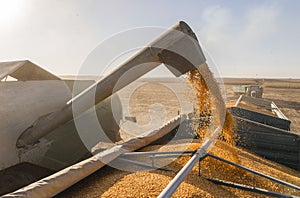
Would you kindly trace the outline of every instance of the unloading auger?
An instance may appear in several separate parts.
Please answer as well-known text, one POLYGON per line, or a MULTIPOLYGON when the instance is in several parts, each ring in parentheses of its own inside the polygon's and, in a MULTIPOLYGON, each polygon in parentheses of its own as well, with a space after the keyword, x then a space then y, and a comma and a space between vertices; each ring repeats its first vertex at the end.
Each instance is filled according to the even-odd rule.
POLYGON ((117 67, 116 69, 96 83, 96 84, 69 101, 65 106, 57 111, 41 117, 24 131, 19 137, 16 143, 17 148, 25 147, 37 143, 39 139, 48 134, 55 129, 73 119, 74 119, 74 115, 78 115, 82 113, 111 95, 115 92, 121 89, 127 85, 155 68, 161 64, 164 64, 176 77, 186 73, 191 70, 205 64, 206 60, 196 37, 193 31, 186 23, 181 21, 166 32, 149 45, 145 47, 135 55, 125 62, 117 67), (128 70, 132 70, 134 74, 126 76, 126 79, 119 80, 128 70), (96 100, 90 102, 92 97, 96 100))

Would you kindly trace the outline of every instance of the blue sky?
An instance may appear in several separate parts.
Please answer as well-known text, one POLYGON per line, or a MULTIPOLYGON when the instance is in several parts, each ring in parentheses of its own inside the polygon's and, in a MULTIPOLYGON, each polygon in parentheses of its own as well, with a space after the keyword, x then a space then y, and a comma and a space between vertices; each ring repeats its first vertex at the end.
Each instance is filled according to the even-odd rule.
MULTIPOLYGON (((273 0, 246 1, 241 0, 223 1, 212 0, 208 1, 185 1, 167 0, 163 1, 153 0, 113 0, 109 1, 75 0, 0 0, 0 61, 28 59, 57 74, 77 74, 81 66, 93 50, 112 35, 135 28, 148 27, 156 27, 167 28, 182 20, 187 22, 196 33, 202 47, 213 61, 222 77, 269 77, 300 78, 300 22, 300 2, 296 0, 283 0, 279 1, 273 0)), ((127 39, 139 40, 146 44, 161 32, 156 31, 146 36, 137 34, 127 39)), ((122 42, 114 45, 125 45, 122 42)), ((99 61, 99 67, 104 67, 99 61)))

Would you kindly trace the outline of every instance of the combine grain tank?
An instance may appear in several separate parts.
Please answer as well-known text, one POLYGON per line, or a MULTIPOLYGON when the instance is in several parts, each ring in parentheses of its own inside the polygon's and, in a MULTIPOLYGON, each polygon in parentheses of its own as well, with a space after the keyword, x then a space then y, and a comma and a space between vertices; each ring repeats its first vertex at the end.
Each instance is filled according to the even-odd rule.
MULTIPOLYGON (((29 61, 10 62, 0 63, 0 75, 1 79, 0 86, 0 101, 2 102, 0 114, 0 141, 2 146, 0 152, 0 184, 9 184, 0 186, 0 194, 16 189, 68 166, 77 162, 91 155, 89 151, 82 142, 78 134, 73 120, 55 130, 51 133, 39 140, 39 142, 33 146, 21 150, 16 148, 16 143, 17 139, 23 131, 40 117, 48 114, 64 106, 72 97, 72 88, 73 81, 65 81, 29 61), (13 180, 11 178, 20 178, 13 180)), ((109 137, 113 141, 121 140, 118 133, 119 128, 119 124, 114 121, 110 106, 111 101, 117 106, 122 104, 117 96, 112 96, 113 99, 109 98, 96 106, 96 112, 102 126, 109 135, 109 137)), ((82 84, 83 90, 95 81, 82 81, 77 83, 82 84)), ((85 119, 92 115, 88 111, 80 117, 85 119)), ((118 115, 122 115, 121 111, 118 115)))

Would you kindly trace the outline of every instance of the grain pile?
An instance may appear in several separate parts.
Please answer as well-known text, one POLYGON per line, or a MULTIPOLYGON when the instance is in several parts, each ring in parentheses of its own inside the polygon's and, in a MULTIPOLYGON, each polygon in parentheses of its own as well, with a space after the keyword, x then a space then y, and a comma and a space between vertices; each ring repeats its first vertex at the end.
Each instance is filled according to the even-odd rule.
MULTIPOLYGON (((105 167, 104 169, 97 172, 85 180, 77 184, 66 192, 57 197, 156 197, 162 191, 175 175, 175 173, 161 171, 155 170, 155 171, 131 173, 113 169, 109 167, 105 167)), ((198 178, 198 165, 195 166, 192 171, 176 191, 173 197, 266 197, 255 193, 215 185, 204 178, 213 178, 235 182, 283 193, 296 195, 300 196, 300 192, 252 174, 223 163, 211 158, 207 158, 201 162, 201 176, 198 178)), ((294 184, 300 186, 300 173, 280 165, 274 163, 232 146, 222 141, 217 141, 215 145, 209 153, 219 156, 231 161, 235 160, 236 155, 240 164, 253 169, 294 184)), ((177 170, 183 167, 190 157, 183 157, 175 160, 166 167, 177 170)), ((159 146, 145 147, 142 151, 154 150, 163 151, 167 151, 174 150, 174 147, 180 147, 180 143, 175 145, 170 145, 163 147, 159 146)), ((201 144, 198 139, 195 143, 190 144, 189 149, 197 149, 201 144)))
MULTIPOLYGON (((276 183, 244 171, 223 163, 211 158, 206 158, 201 164, 201 177, 198 177, 198 166, 196 165, 186 179, 175 192, 174 197, 259 197, 266 197, 255 193, 214 185, 204 178, 214 178, 234 182, 266 189, 273 191, 290 194, 300 195, 300 192, 286 187, 276 183)), ((102 195, 102 197, 157 197, 159 194, 175 175, 174 173, 159 171, 151 171, 149 172, 140 172, 127 175, 118 182, 114 184, 111 188, 102 195)), ((299 173, 275 164, 276 165, 271 166, 269 161, 262 159, 242 150, 229 145, 221 141, 217 141, 216 145, 211 151, 212 154, 219 156, 231 161, 236 160, 236 155, 241 164, 275 177, 295 184, 300 185, 299 173)), ((177 159, 166 167, 177 170, 183 167, 190 158, 191 157, 183 157, 177 159)), ((194 143, 190 145, 189 149, 197 149, 202 143, 194 143)))

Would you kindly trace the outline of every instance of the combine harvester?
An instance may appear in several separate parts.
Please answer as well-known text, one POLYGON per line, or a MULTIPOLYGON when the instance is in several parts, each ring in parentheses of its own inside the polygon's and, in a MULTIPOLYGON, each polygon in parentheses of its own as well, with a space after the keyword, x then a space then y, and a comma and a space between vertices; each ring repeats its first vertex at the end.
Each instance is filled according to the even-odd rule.
MULTIPOLYGON (((17 61, 11 62, 0 63, 1 69, 1 88, 0 99, 3 104, 0 111, 1 121, 0 126, 1 130, 0 137, 2 148, 0 152, 0 157, 1 161, 0 166, 0 189, 1 195, 24 186, 35 181, 84 159, 91 156, 90 152, 83 144, 76 130, 75 124, 73 120, 54 130, 49 134, 40 139, 38 143, 26 148, 20 149, 16 148, 16 142, 21 133, 39 118, 63 107, 72 97, 72 88, 75 81, 69 80, 62 80, 58 77, 46 71, 29 61, 17 61)), ((110 107, 111 103, 121 111, 121 103, 118 97, 115 95, 98 104, 95 108, 100 122, 108 137, 114 142, 121 140, 118 133, 119 127, 120 117, 114 117, 110 107), (108 118, 111 122, 105 122, 108 118)), ((75 82, 80 85, 77 87, 83 89, 96 82, 92 80, 84 80, 75 82)), ((85 112, 79 119, 88 119, 92 116, 90 112, 85 112)), ((94 140, 105 142, 104 138, 94 140)), ((117 112, 121 116, 123 112, 117 112)))
MULTIPOLYGON (((113 94, 161 64, 165 65, 175 76, 179 76, 197 68, 204 78, 212 95, 216 98, 221 99, 220 91, 209 71, 205 58, 194 33, 186 23, 180 22, 109 74, 98 81, 89 88, 72 98, 70 88, 74 82, 65 82, 28 61, 2 63, 0 70, 3 79, 10 77, 19 80, 15 82, 1 82, 1 100, 3 104, 1 114, 1 142, 3 148, 0 152, 1 165, 0 180, 7 187, 9 182, 13 182, 10 188, 2 189, 2 194, 9 193, 2 197, 52 197, 63 191, 114 160, 123 158, 127 155, 136 155, 135 151, 159 139, 172 132, 186 117, 182 115, 177 117, 158 128, 114 146, 93 154, 91 150, 93 146, 108 141, 116 142, 120 140, 120 135, 118 131, 119 122, 122 116, 114 120, 110 106, 112 100, 113 105, 120 105, 119 99, 113 94), (88 148, 82 143, 74 123, 74 119, 88 119, 91 115, 90 109, 95 106, 98 118, 108 138, 104 136, 94 140, 88 148), (125 73, 134 68, 134 73, 120 83, 118 81, 125 73), (15 181, 24 175, 23 181, 19 183, 15 181), (29 171, 23 167, 28 167, 29 171)), ((222 126, 214 126, 214 133, 208 137, 199 150, 191 152, 193 156, 190 160, 161 194, 160 197, 170 197, 198 161, 206 157, 216 157, 207 153, 207 149, 211 146, 219 135, 222 126)), ((276 179, 219 158, 222 162, 231 163, 245 170, 299 190, 298 186, 276 179)), ((282 195, 259 189, 252 189, 260 193, 272 195, 282 195)), ((224 100, 220 100, 217 107, 225 110, 224 100)), ((226 184, 233 187, 249 190, 244 186, 226 184)), ((83 88, 92 83, 88 81, 81 81, 83 88)), ((224 122, 225 115, 221 115, 220 123, 224 122)), ((227 185, 219 181, 212 181, 222 185, 227 185)), ((89 128, 85 132, 90 133, 89 128)), ((121 111, 117 113, 122 115, 121 111)))
MULTIPOLYGON (((208 70, 203 53, 193 32, 186 23, 180 22, 153 42, 92 86, 71 99, 71 92, 62 80, 28 61, 1 63, 2 79, 12 78, 18 80, 17 82, 2 82, 3 89, 1 96, 4 104, 1 116, 3 121, 1 128, 1 141, 4 148, 1 152, 1 174, 8 177, 1 177, 3 183, 10 183, 6 180, 13 181, 11 185, 2 190, 2 194, 12 191, 53 172, 60 171, 40 181, 13 193, 10 196, 47 197, 55 195, 94 172, 126 151, 132 151, 142 147, 158 139, 171 131, 179 125, 182 120, 180 116, 160 128, 136 138, 101 152, 87 159, 91 154, 90 148, 86 148, 81 141, 74 125, 74 119, 85 119, 90 116, 88 110, 95 105, 100 120, 112 114, 110 108, 104 106, 111 103, 103 100, 114 100, 108 98, 116 92, 161 64, 165 64, 175 76, 179 76, 198 67, 204 71, 208 70), (130 75, 116 87, 115 86, 121 76, 130 69, 134 69, 134 75, 130 75), (35 175, 34 171, 23 171, 24 163, 32 170, 41 169, 42 174, 35 175), (24 175, 23 181, 17 181, 20 175, 24 175)), ((108 125, 105 131, 114 143, 119 139, 115 125, 105 123, 108 125)), ((95 144, 106 141, 102 139, 95 140, 95 144)))

